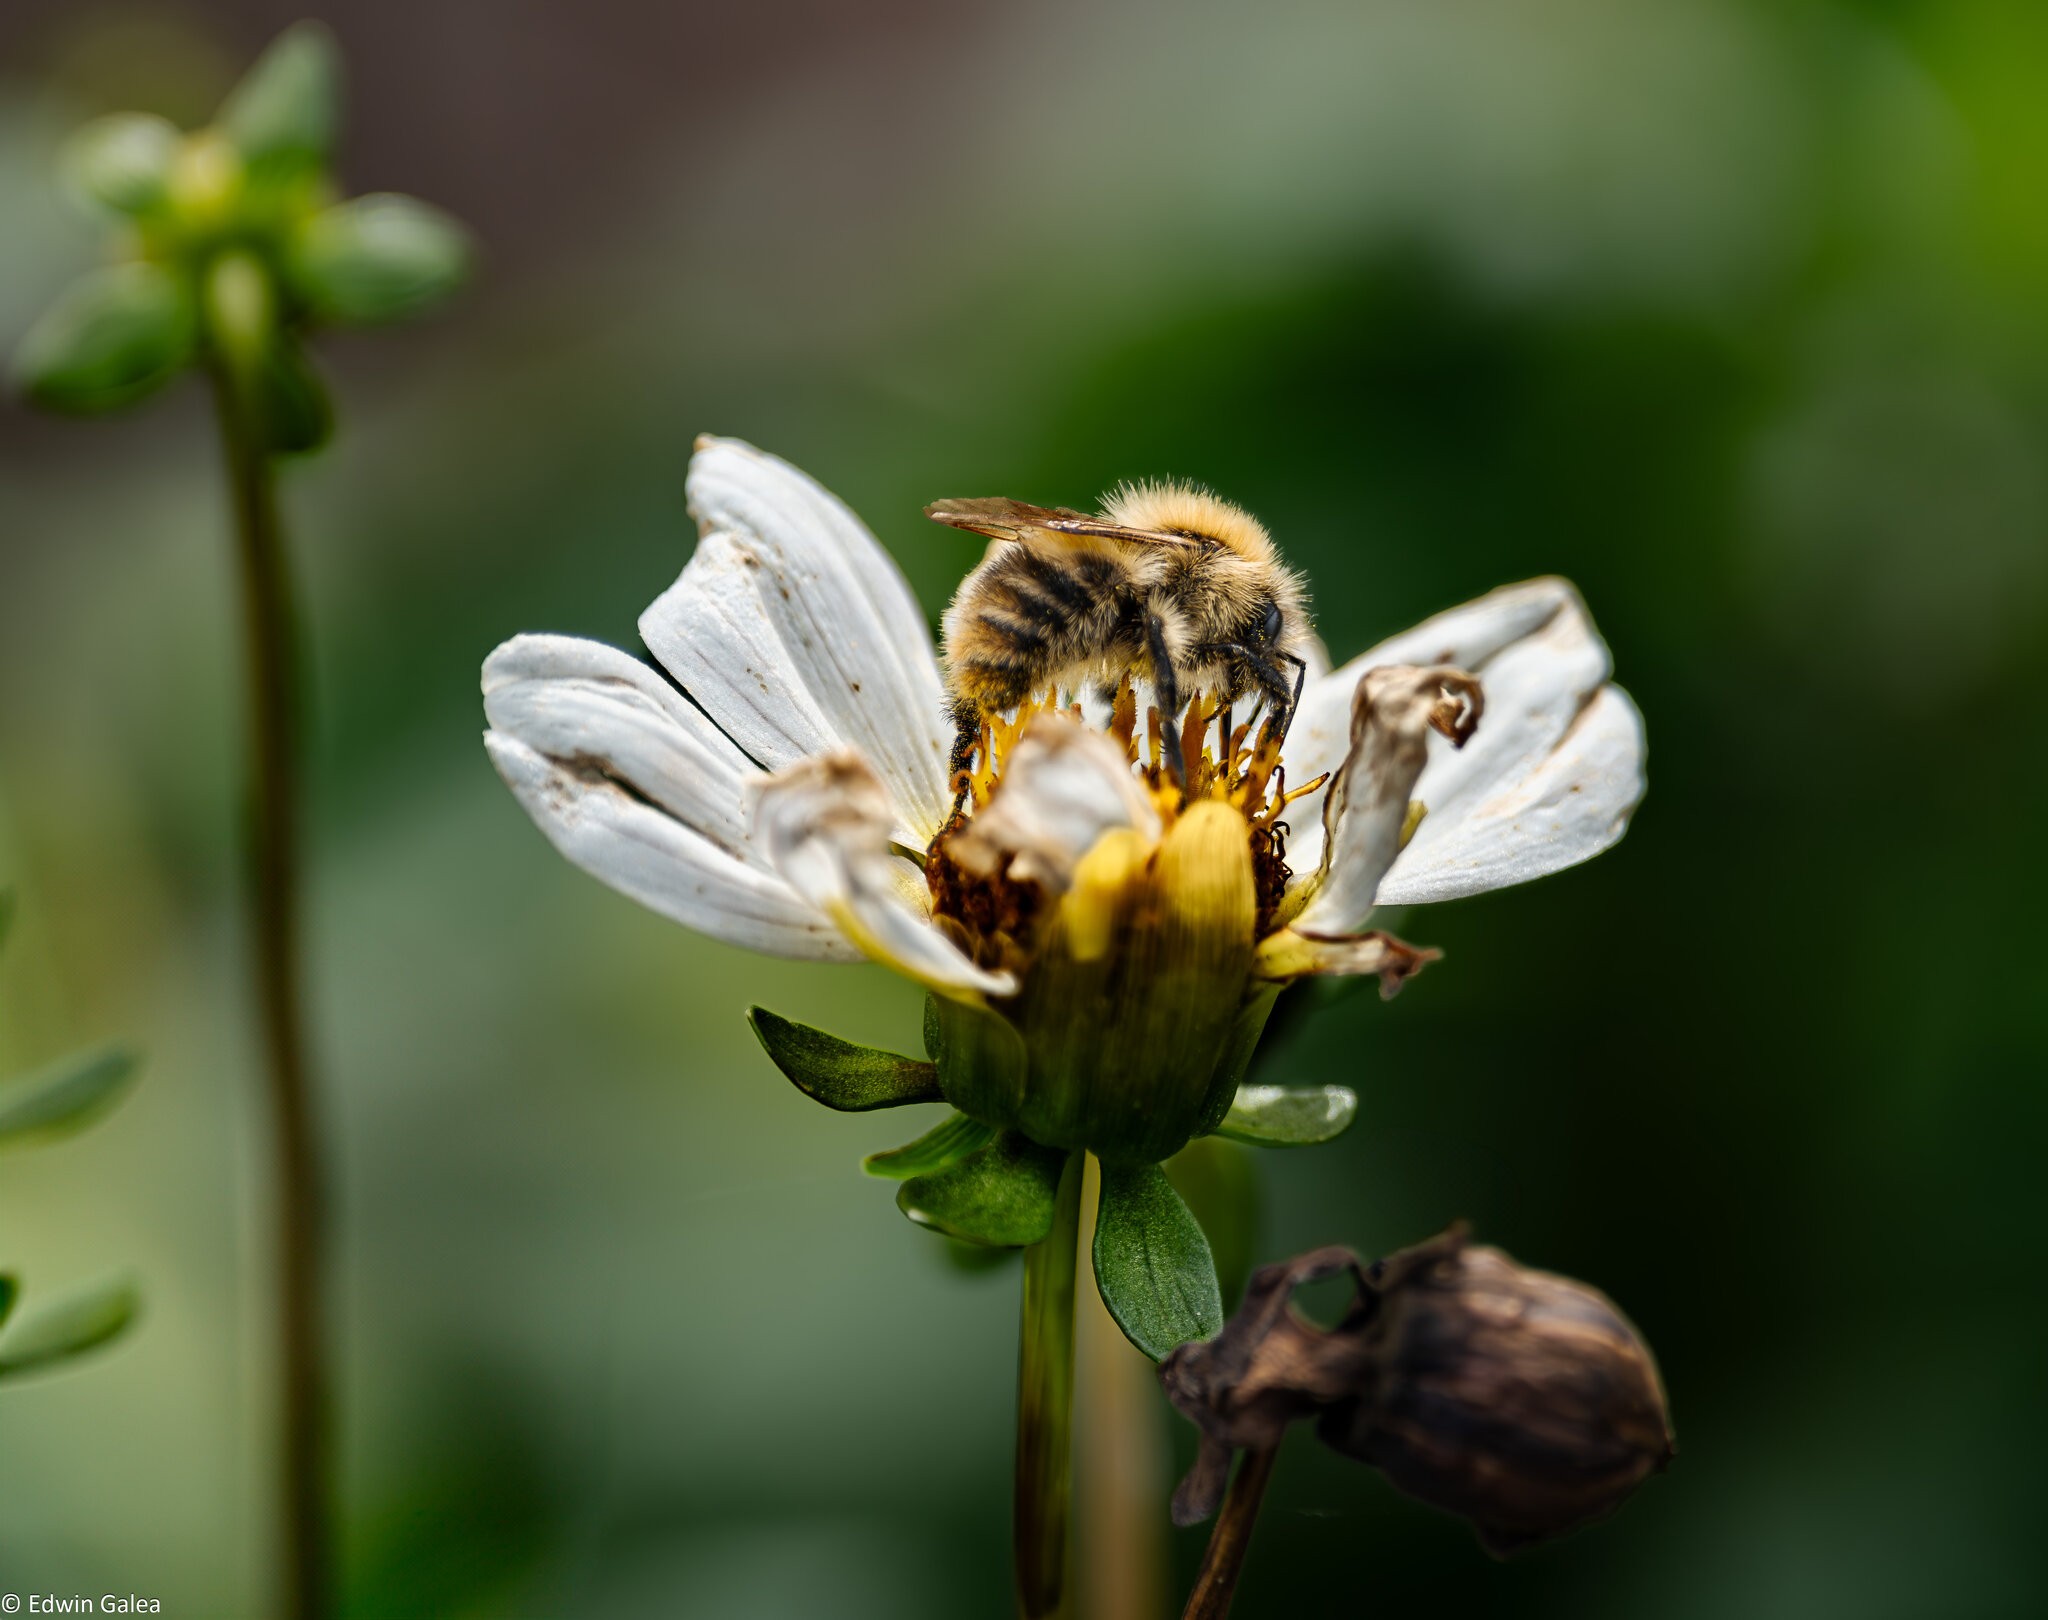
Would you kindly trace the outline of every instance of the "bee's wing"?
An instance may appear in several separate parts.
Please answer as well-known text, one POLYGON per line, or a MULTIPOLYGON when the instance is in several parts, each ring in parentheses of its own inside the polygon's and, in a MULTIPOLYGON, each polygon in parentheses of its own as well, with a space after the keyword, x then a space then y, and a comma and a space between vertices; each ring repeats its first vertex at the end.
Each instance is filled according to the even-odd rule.
POLYGON ((926 508, 926 515, 936 522, 997 538, 1025 543, 1044 538, 1055 540, 1100 539, 1145 546, 1187 546, 1201 543, 1188 536, 1129 527, 1067 508, 1048 508, 1003 497, 938 501, 926 508))

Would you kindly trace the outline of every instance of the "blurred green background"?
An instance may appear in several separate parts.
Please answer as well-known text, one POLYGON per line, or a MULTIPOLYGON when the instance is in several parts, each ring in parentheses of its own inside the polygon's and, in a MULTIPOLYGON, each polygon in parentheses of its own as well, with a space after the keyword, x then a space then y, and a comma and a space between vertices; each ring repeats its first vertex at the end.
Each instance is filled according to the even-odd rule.
MULTIPOLYGON (((777 1078, 740 1021, 749 1001, 899 1049, 916 1044, 917 995, 879 970, 777 964, 702 942, 613 895, 551 854, 484 762, 477 665, 514 630, 563 629, 621 641, 690 550, 681 479, 695 431, 740 434, 805 466, 870 520, 936 615, 972 555, 918 508, 958 493, 1077 503, 1126 475, 1195 475, 1260 512, 1313 581, 1321 630, 1338 656, 1501 582, 1557 570, 1581 585, 1650 724, 1652 792, 1622 847, 1538 886, 1393 919, 1448 957, 1389 1007, 1366 994, 1303 1010, 1262 1053, 1262 1078, 1356 1085, 1361 1123, 1334 1147, 1261 1159, 1264 1258, 1335 1240, 1380 1253, 1469 1215, 1484 1238, 1612 1292, 1660 1351, 1682 1454, 1616 1521, 1511 1565, 1300 1435, 1283 1456, 1238 1612, 1876 1620, 2046 1613, 2041 1157, 2048 1144, 2048 852, 2048 11, 2035 4, 1569 0, 970 7, 346 1, 327 10, 353 69, 344 178, 444 204, 480 232, 487 273, 458 308, 416 331, 326 343, 344 430, 286 486, 318 685, 312 960, 336 1178, 350 1612, 359 1616, 953 1617, 1004 1613, 1015 1272, 963 1273, 855 1165, 911 1130, 819 1111, 777 1078)), ((90 1364, 0 1394, 0 1590, 152 1594, 175 1616, 257 1613, 267 1557, 261 1141, 234 910, 238 675, 216 450, 192 384, 115 425, 0 414, 0 872, 24 902, 0 979, 0 1072, 117 1033, 149 1053, 137 1092, 91 1135, 5 1165, 0 1249, 34 1286, 132 1264, 148 1296, 140 1330, 90 1364)), ((111 106, 196 118, 294 10, 252 0, 126 6, 11 0, 0 18, 0 338, 10 343, 99 240, 51 181, 59 138, 111 106)), ((1134 1409, 1159 1490, 1192 1448, 1163 1402, 1134 1409)), ((1164 1553, 1183 1592, 1201 1534, 1164 1553)))

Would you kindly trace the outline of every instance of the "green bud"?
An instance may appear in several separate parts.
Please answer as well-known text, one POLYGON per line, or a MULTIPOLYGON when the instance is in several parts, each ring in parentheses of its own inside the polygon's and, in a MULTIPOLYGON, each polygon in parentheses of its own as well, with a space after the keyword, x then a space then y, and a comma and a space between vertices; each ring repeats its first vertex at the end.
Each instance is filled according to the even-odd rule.
POLYGON ((194 301, 188 284, 159 265, 132 262, 87 273, 72 284, 22 341, 14 357, 14 385, 31 401, 54 410, 91 415, 139 400, 163 384, 194 357, 196 330, 194 301))
POLYGON ((176 128, 164 119, 147 114, 123 113, 97 118, 76 132, 67 143, 62 156, 62 169, 75 189, 94 203, 128 216, 147 214, 162 205, 182 138, 176 128))
POLYGON ((262 185, 289 181, 321 167, 331 152, 338 123, 340 64, 332 36, 322 24, 301 21, 282 34, 253 65, 223 103, 217 122, 248 163, 252 177, 262 185))
POLYGON ((291 243, 286 270, 295 289, 316 317, 341 323, 374 323, 412 316, 456 290, 468 273, 473 251, 467 232, 448 214, 409 196, 387 193, 360 197, 326 209, 303 222, 291 243))

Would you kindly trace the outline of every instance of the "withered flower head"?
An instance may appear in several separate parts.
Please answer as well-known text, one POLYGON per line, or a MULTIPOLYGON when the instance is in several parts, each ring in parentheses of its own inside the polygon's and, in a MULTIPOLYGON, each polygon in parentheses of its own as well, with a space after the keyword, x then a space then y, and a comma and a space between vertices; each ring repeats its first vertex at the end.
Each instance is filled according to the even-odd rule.
POLYGON ((1471 1521, 1488 1551, 1502 1556, 1609 1514, 1675 1454, 1665 1395, 1650 1348, 1609 1299, 1584 1283, 1520 1266, 1498 1248, 1469 1246, 1464 1225, 1366 1267, 1345 1248, 1324 1248, 1256 1273, 1241 1308, 1213 1341, 1182 1345, 1161 1366, 1161 1380, 1174 1404, 1203 1430, 1200 1456, 1174 1498, 1174 1519, 1183 1526, 1211 1516, 1220 1501, 1234 1449, 1270 1450, 1292 1420, 1314 1416, 1319 1437, 1336 1451, 1379 1468, 1400 1491, 1471 1521), (1343 1320, 1327 1331, 1304 1318, 1290 1303, 1296 1286, 1348 1270, 1357 1293, 1343 1320))

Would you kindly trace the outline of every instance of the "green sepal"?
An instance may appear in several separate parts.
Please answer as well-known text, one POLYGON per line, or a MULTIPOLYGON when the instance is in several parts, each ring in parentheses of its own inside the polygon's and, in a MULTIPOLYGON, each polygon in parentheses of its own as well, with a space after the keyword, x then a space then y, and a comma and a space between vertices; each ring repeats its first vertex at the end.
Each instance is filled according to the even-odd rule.
POLYGON ((15 387, 35 404, 61 412, 88 415, 119 409, 145 398, 176 375, 196 355, 196 305, 189 284, 160 265, 134 262, 92 270, 77 278, 24 336, 13 358, 15 387))
POLYGON ((905 1180, 939 1171, 989 1144, 997 1134, 996 1128, 956 1112, 935 1128, 902 1147, 866 1156, 861 1163, 866 1174, 882 1179, 905 1180))
POLYGON ((115 1338, 132 1323, 140 1303, 132 1281, 121 1277, 78 1287, 16 1319, 0 1337, 0 1378, 15 1375, 78 1356, 115 1338))
POLYGON ((155 115, 129 112, 106 115, 84 125, 66 143, 59 162, 73 189, 98 206, 132 217, 153 213, 163 204, 182 137, 174 125, 155 115))
POLYGON ((1356 1119, 1357 1094, 1344 1086, 1290 1087, 1260 1085, 1239 1087, 1230 1110, 1216 1128, 1216 1134, 1255 1146, 1288 1147, 1321 1144, 1340 1136, 1356 1119))
POLYGON ((138 1060, 132 1052, 121 1048, 106 1048, 63 1059, 27 1076, 0 1084, 0 1146, 31 1137, 56 1135, 80 1128, 113 1104, 129 1082, 138 1060))
POLYGON ((255 381, 257 407, 269 449, 278 454, 305 453, 318 449, 332 436, 334 413, 327 389, 301 346, 287 333, 277 332, 268 346, 255 381))
POLYGON ((332 150, 339 121, 340 59, 330 32, 318 22, 301 22, 287 29, 260 56, 222 103, 216 122, 243 157, 252 182, 267 186, 291 182, 323 167, 332 150))
POLYGON ((453 217, 417 199, 396 193, 365 195, 327 208, 302 222, 291 241, 286 270, 293 287, 315 318, 342 323, 368 324, 402 319, 419 313, 453 292, 467 277, 474 254, 469 234, 453 217))
POLYGON ((1262 1200, 1257 1156, 1240 1144, 1212 1135, 1196 1139, 1162 1166, 1169 1181, 1194 1214, 1208 1240, 1216 1268, 1221 1296, 1227 1309, 1238 1301, 1258 1257, 1262 1200))
POLYGON ((943 1100, 934 1065, 882 1050, 860 1046, 754 1006, 747 1013, 748 1022, 773 1063, 802 1092, 834 1110, 854 1112, 943 1100))
POLYGON ((1092 1252, 1097 1283, 1106 1308, 1130 1341, 1156 1363, 1182 1342, 1209 1338, 1221 1329, 1224 1320, 1219 1284, 1211 1249, 1199 1223, 1157 1164, 1105 1165, 1101 1169, 1101 1193, 1092 1252))
POLYGON ((1068 1156, 1063 1150, 1044 1147, 1016 1132, 1005 1131, 985 1146, 941 1171, 912 1178, 900 1187, 896 1202, 907 1218, 952 1237, 992 1247, 1024 1247, 1044 1239, 1052 1228, 1059 1179, 1068 1156))

